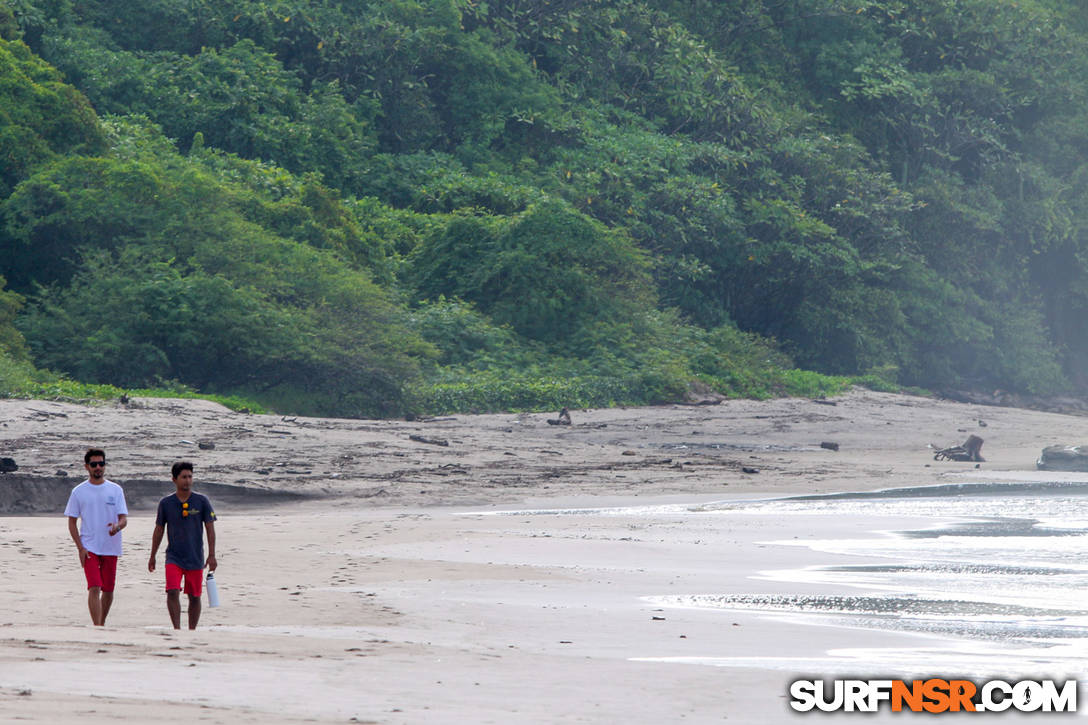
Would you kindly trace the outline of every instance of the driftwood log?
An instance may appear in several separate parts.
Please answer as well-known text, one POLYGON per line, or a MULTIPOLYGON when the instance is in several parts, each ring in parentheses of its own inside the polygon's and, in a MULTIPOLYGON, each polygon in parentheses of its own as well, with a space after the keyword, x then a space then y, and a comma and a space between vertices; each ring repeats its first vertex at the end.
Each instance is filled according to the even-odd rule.
POLYGON ((547 419, 547 423, 551 425, 571 425, 572 423, 571 417, 567 408, 564 407, 559 411, 557 419, 547 419))
POLYGON ((980 453, 984 440, 980 437, 976 435, 970 435, 963 444, 939 450, 934 454, 934 460, 946 460, 966 462, 984 462, 985 459, 981 457, 980 453))
POLYGON ((408 436, 410 440, 417 442, 446 447, 450 446, 448 440, 444 439, 431 438, 422 436, 420 435, 412 434, 408 436))

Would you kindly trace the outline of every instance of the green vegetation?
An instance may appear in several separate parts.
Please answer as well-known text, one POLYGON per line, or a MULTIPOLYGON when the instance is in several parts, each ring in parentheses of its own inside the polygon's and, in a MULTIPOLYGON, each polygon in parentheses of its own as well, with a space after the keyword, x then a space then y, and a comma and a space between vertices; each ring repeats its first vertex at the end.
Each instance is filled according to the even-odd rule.
POLYGON ((1030 394, 1084 393, 1088 383, 1088 24, 1072 0, 746 0, 739 2, 640 0, 475 2, 471 0, 131 0, 0 0, 0 394, 100 398, 135 390, 222 396, 233 407, 356 416, 641 404, 674 401, 694 390, 749 397, 832 394, 847 386, 1000 389, 1030 394))
POLYGON ((211 400, 235 411, 259 414, 269 412, 257 402, 238 395, 220 395, 197 392, 180 385, 167 386, 150 389, 122 389, 112 385, 80 383, 63 377, 35 370, 27 364, 20 364, 7 357, 0 356, 0 397, 9 398, 44 399, 77 402, 97 402, 119 399, 123 396, 161 398, 195 398, 211 400))

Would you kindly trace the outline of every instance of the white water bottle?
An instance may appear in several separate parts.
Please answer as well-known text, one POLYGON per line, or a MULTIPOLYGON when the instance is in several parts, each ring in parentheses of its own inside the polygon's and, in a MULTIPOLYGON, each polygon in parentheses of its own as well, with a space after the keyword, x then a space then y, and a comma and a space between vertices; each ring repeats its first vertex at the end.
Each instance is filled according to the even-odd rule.
POLYGON ((218 607, 220 603, 217 585, 213 573, 209 571, 206 580, 206 587, 208 595, 209 607, 218 607))

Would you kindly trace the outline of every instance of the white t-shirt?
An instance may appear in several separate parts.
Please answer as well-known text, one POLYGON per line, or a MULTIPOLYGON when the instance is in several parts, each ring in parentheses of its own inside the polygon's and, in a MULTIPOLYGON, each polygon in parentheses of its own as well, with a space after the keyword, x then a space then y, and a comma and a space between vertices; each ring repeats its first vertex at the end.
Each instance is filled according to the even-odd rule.
POLYGON ((120 556, 122 552, 122 532, 109 535, 109 526, 118 522, 119 515, 128 515, 122 487, 106 479, 100 484, 93 484, 88 480, 73 488, 65 509, 65 516, 81 518, 80 536, 83 547, 94 554, 120 556))

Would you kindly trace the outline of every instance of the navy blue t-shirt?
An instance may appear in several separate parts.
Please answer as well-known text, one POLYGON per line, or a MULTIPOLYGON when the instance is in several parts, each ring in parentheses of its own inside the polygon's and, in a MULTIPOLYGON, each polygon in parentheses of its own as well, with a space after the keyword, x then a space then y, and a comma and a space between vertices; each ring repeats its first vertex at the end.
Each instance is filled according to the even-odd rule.
POLYGON ((214 522, 215 514, 208 498, 192 491, 187 501, 183 504, 175 493, 161 499, 158 506, 156 525, 166 527, 168 542, 166 553, 166 563, 175 565, 182 569, 197 570, 204 568, 203 542, 204 522, 214 522))

